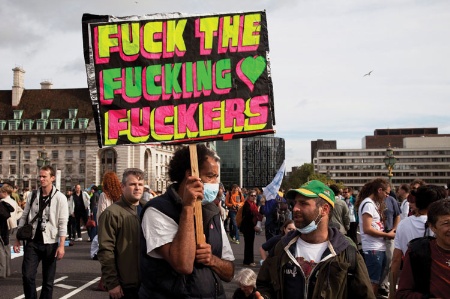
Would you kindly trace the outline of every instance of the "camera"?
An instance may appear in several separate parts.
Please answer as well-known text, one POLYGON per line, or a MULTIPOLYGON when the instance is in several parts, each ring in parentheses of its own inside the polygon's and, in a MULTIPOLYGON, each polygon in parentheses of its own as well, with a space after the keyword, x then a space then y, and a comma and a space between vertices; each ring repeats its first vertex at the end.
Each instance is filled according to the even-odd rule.
POLYGON ((41 224, 41 231, 44 232, 45 232, 46 228, 46 220, 47 219, 43 218, 41 224))

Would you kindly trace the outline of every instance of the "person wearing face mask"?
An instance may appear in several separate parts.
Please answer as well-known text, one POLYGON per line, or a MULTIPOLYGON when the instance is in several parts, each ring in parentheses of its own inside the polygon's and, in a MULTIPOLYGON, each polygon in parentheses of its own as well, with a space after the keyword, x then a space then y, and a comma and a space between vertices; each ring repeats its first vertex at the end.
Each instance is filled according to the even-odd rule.
POLYGON ((338 228, 328 227, 335 201, 334 191, 320 181, 313 180, 303 184, 299 189, 292 189, 287 192, 285 197, 293 208, 293 219, 296 227, 295 231, 283 237, 274 250, 274 255, 267 258, 260 269, 257 279, 257 289, 260 293, 262 298, 331 298, 375 298, 364 262, 362 257, 349 239, 339 232, 338 228))
POLYGON ((220 211, 214 202, 219 190, 219 158, 216 153, 202 144, 197 144, 197 156, 199 171, 199 177, 192 176, 191 171, 189 147, 185 146, 177 150, 169 163, 169 177, 173 184, 167 188, 166 193, 153 199, 146 204, 141 214, 142 222, 140 272, 142 280, 138 298, 226 298, 225 292, 222 281, 230 282, 234 275, 234 256, 220 216, 220 211), (194 205, 196 200, 202 200, 203 227, 206 240, 206 244, 196 244, 194 213, 194 205))

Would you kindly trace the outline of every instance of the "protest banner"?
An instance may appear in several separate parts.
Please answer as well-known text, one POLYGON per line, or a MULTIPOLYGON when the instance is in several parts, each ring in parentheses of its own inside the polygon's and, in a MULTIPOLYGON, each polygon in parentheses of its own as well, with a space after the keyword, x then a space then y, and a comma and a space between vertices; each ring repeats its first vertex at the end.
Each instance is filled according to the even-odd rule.
POLYGON ((185 16, 181 14, 164 14, 124 17, 103 16, 84 14, 83 19, 83 39, 87 76, 97 130, 99 147, 126 144, 151 143, 186 143, 220 139, 226 140, 255 135, 274 133, 274 111, 272 83, 270 73, 268 37, 265 11, 196 16, 185 16))
MULTIPOLYGON (((84 14, 82 19, 84 54, 88 83, 96 127, 99 147, 146 143, 193 143, 220 139, 225 140, 274 133, 275 120, 272 82, 270 68, 267 23, 265 11, 201 15, 186 15, 177 13, 122 17, 84 14)), ((191 155, 196 154, 191 146, 191 155)))

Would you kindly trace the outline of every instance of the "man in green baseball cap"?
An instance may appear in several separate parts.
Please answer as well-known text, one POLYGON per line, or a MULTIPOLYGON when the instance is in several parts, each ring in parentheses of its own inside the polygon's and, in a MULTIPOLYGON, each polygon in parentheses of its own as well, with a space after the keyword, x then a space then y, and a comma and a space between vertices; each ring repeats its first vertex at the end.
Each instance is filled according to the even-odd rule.
POLYGON ((284 196, 293 207, 292 212, 296 230, 283 237, 275 249, 274 256, 266 259, 259 272, 257 282, 257 289, 263 297, 280 298, 375 298, 365 264, 363 259, 352 243, 336 228, 328 227, 335 201, 335 194, 327 185, 317 180, 313 180, 304 184, 297 189, 291 189, 284 196), (278 286, 276 291, 273 286, 278 286), (353 280, 348 283, 348 279, 353 280))

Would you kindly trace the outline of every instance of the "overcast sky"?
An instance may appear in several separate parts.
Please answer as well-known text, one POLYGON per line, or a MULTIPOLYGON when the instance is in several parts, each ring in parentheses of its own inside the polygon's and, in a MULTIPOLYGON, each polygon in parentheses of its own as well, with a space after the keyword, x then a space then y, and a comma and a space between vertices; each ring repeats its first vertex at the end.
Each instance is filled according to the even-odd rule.
POLYGON ((81 21, 83 13, 123 16, 168 12, 199 13, 218 13, 242 11, 266 10, 268 27, 271 64, 273 77, 277 136, 286 139, 286 161, 287 169, 310 161, 310 140, 336 140, 339 149, 361 148, 362 136, 370 135, 378 128, 438 127, 440 133, 450 133, 450 1, 419 1, 415 0, 393 1, 377 1, 267 0, 186 1, 100 0, 55 1, 8 0, 2 2, 0 10, 0 62, 0 90, 10 90, 12 85, 12 68, 19 65, 25 69, 25 88, 39 90, 42 80, 51 80, 54 88, 87 88, 83 56, 81 21), (362 76, 372 70, 371 76, 362 76))

